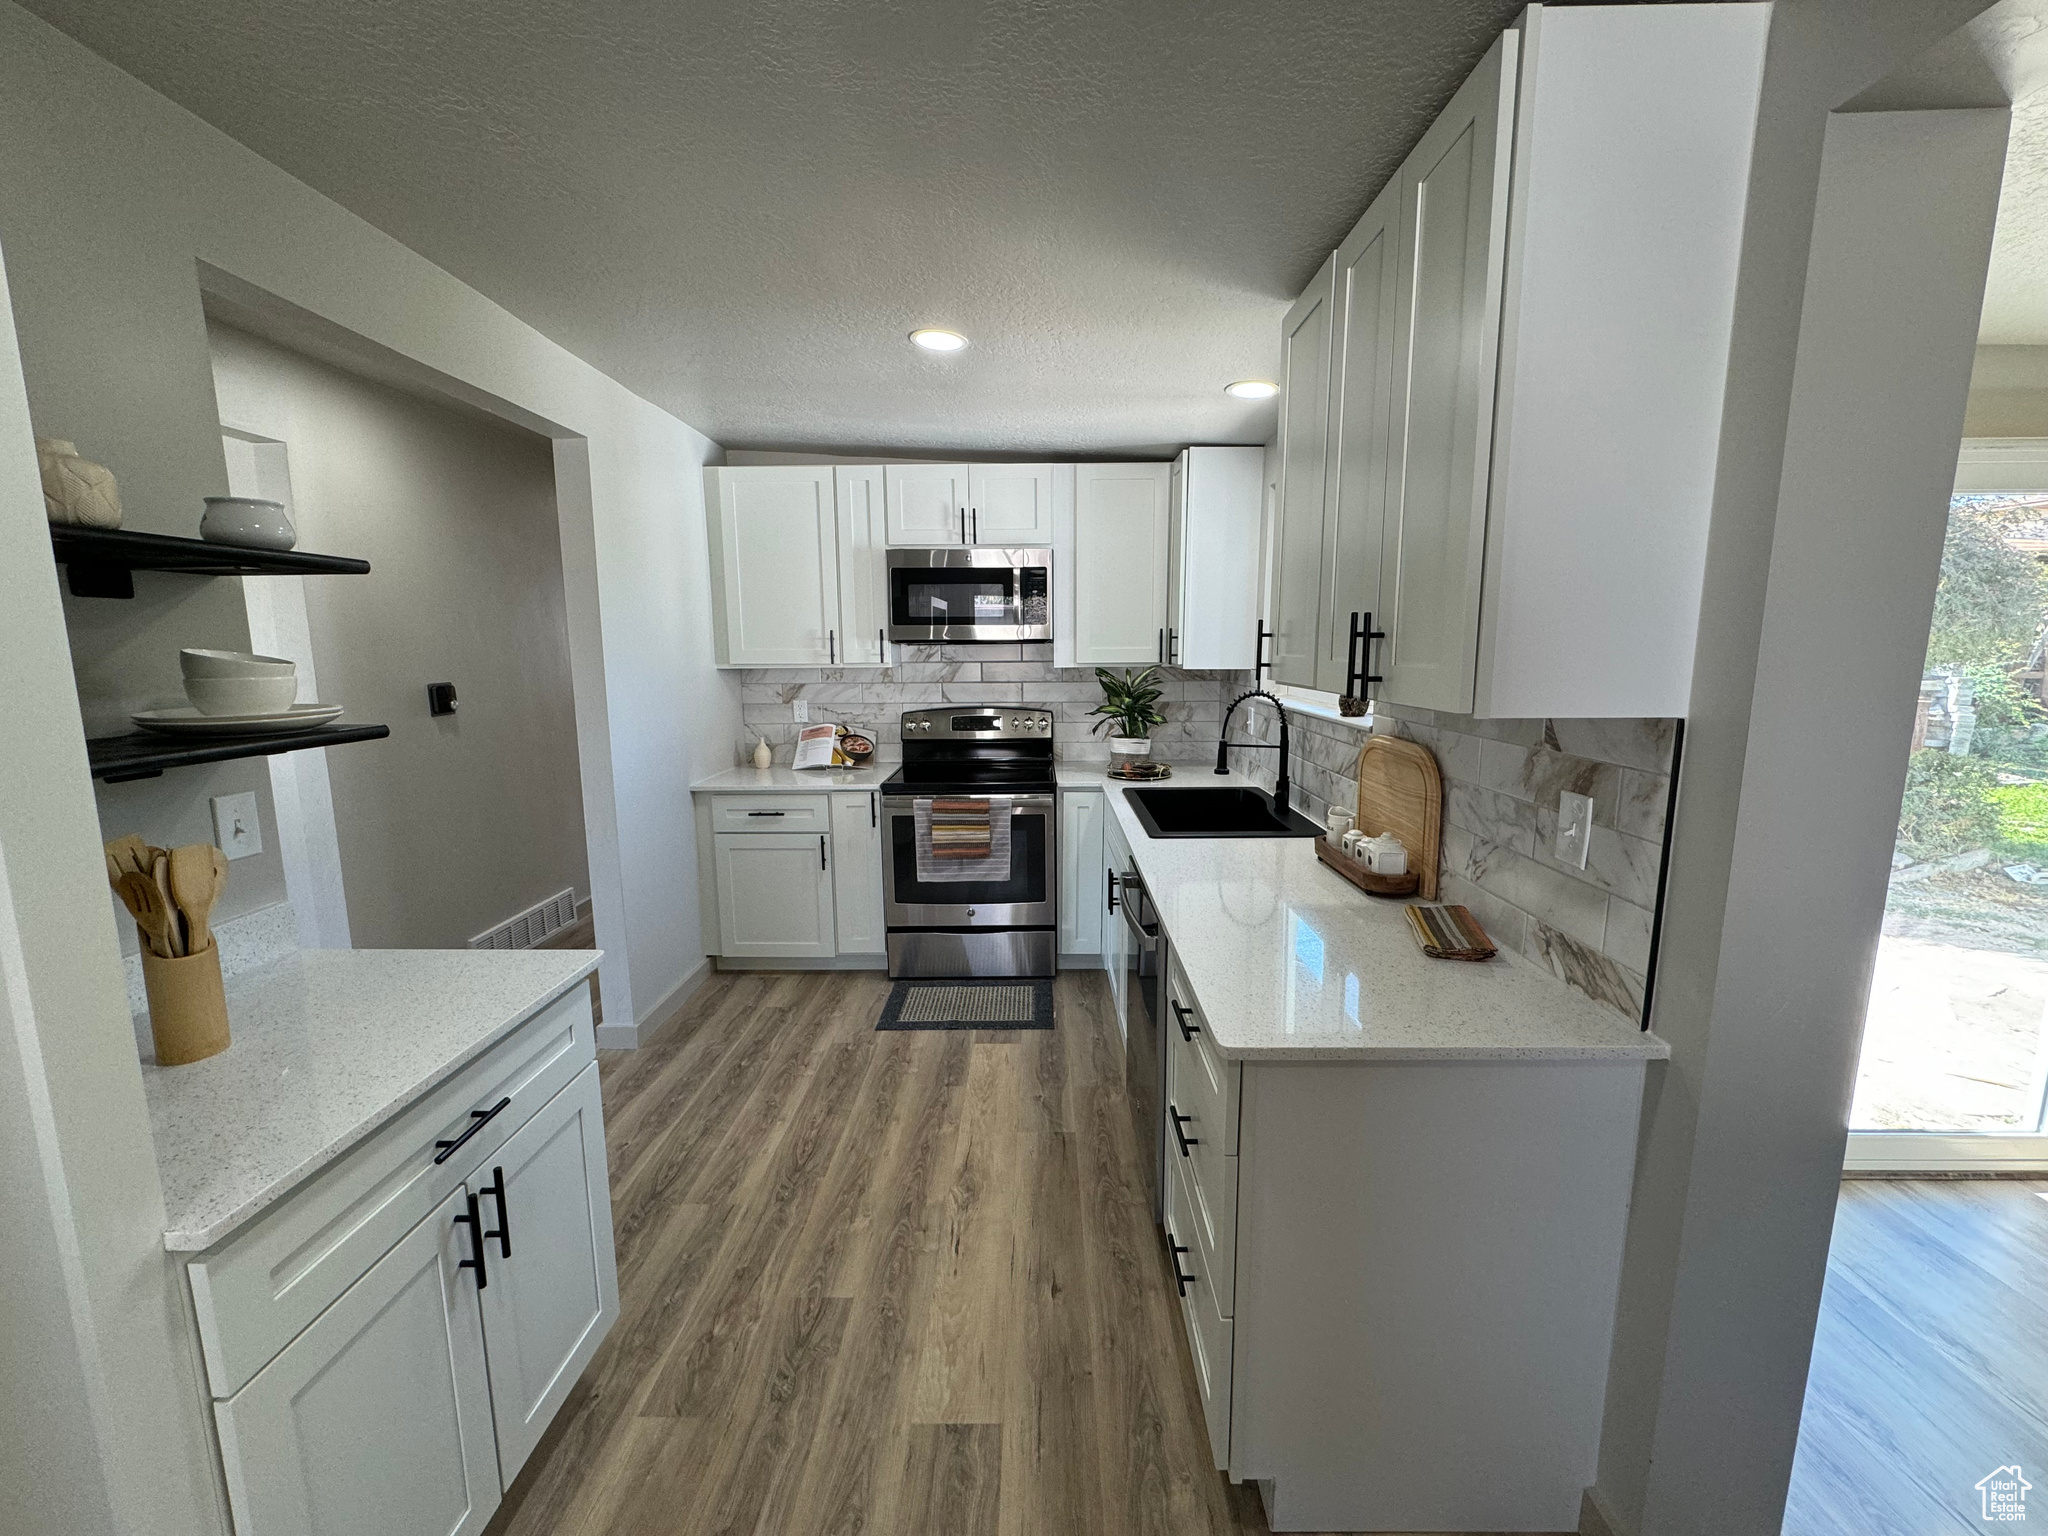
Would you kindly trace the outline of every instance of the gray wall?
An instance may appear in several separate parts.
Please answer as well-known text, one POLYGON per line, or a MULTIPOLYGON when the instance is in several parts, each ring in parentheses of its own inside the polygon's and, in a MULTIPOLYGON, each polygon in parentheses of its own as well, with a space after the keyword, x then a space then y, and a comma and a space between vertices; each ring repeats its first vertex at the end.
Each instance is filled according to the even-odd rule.
POLYGON ((551 443, 531 432, 355 376, 218 322, 209 331, 222 421, 264 431, 287 445, 300 547, 369 558, 370 577, 303 583, 320 691, 356 718, 390 724, 389 740, 330 751, 328 762, 353 942, 360 948, 453 947, 565 887, 589 894, 551 443), (461 704, 453 717, 427 715, 425 684, 454 680, 461 704))

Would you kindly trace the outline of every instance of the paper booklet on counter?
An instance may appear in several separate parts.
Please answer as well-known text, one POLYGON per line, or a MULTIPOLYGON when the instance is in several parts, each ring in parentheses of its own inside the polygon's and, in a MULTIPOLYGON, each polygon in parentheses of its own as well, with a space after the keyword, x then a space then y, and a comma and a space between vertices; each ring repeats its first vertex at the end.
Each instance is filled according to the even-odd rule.
POLYGON ((792 766, 796 769, 830 769, 834 764, 837 725, 829 723, 818 723, 804 726, 799 733, 792 766))

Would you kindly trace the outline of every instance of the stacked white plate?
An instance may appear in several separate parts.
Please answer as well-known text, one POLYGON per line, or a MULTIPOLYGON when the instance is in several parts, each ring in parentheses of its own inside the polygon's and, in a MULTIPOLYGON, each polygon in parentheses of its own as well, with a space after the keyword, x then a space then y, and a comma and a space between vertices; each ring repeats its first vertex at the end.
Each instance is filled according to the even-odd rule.
POLYGON ((147 730, 174 735, 259 735, 308 729, 335 720, 342 712, 342 706, 294 702, 297 689, 296 664, 289 659, 209 649, 185 649, 179 658, 190 706, 145 711, 131 715, 133 722, 147 730))

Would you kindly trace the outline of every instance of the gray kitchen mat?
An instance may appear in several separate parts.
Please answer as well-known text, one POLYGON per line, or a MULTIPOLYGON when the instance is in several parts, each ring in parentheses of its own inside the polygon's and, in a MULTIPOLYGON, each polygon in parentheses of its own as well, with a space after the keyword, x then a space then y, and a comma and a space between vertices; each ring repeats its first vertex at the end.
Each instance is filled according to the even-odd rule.
POLYGON ((1049 979, 1031 979, 965 982, 913 979, 895 982, 877 1025, 878 1030, 961 1030, 1050 1029, 1054 1027, 1053 982, 1049 979))

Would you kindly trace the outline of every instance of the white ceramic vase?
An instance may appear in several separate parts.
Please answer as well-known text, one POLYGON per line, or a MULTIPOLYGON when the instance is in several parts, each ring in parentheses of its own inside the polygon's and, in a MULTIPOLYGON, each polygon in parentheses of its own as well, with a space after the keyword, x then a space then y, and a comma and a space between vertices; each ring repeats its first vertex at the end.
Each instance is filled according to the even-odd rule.
POLYGON ((65 440, 36 438, 37 457, 48 522, 115 530, 122 522, 122 511, 115 477, 109 469, 80 457, 74 444, 65 440))
POLYGON ((290 550, 296 544, 296 531, 281 503, 259 498, 203 497, 206 508, 200 527, 200 537, 209 542, 233 546, 281 551, 290 550))

